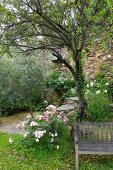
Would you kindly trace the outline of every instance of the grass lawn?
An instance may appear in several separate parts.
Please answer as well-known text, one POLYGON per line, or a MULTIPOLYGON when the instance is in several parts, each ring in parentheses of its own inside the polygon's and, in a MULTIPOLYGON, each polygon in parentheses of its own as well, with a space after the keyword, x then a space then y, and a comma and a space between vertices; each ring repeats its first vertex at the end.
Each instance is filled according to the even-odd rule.
MULTIPOLYGON (((61 140, 60 149, 58 150, 50 151, 41 147, 33 148, 27 147, 24 145, 22 145, 20 141, 21 137, 20 135, 9 135, 4 133, 0 133, 0 169, 3 170, 73 170, 74 168, 74 156, 72 146, 69 141, 63 140, 64 139, 61 140), (8 141, 11 136, 14 141, 14 142, 11 146, 8 141)), ((94 156, 80 156, 80 170, 113 170, 113 156, 96 156, 92 155, 94 156)))
POLYGON ((27 147, 19 142, 21 138, 21 136, 19 135, 9 135, 4 133, 0 133, 0 170, 72 170, 73 168, 73 158, 70 147, 68 144, 68 142, 62 143, 61 141, 62 148, 59 148, 59 150, 51 151, 49 151, 40 147, 34 148, 27 147), (9 144, 9 140, 10 136, 14 141, 13 145, 9 144))

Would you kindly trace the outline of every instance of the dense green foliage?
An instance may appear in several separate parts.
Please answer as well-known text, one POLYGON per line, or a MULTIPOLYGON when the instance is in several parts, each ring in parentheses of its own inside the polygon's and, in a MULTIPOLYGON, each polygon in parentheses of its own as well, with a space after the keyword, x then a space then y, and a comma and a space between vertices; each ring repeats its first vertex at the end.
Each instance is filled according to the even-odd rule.
POLYGON ((95 94, 91 94, 89 95, 88 108, 88 115, 89 121, 93 121, 94 123, 94 121, 98 122, 96 121, 100 122, 105 121, 109 121, 110 115, 109 107, 110 101, 107 95, 103 94, 98 94, 100 95, 95 94))
POLYGON ((111 101, 109 95, 109 83, 104 79, 96 79, 98 80, 94 82, 89 82, 91 83, 87 84, 85 95, 86 93, 86 99, 88 104, 87 117, 89 121, 109 121, 109 120, 113 114, 113 113, 110 112, 110 105, 111 101))
POLYGON ((2 114, 8 114, 8 113, 16 110, 17 109, 28 109, 31 107, 36 104, 38 105, 42 100, 45 92, 45 85, 44 81, 45 75, 44 77, 42 66, 41 68, 40 62, 37 56, 18 56, 16 57, 9 58, 5 57, 2 57, 0 60, 0 107, 2 114))
POLYGON ((72 96, 71 97, 76 95, 76 91, 75 82, 73 78, 71 77, 73 76, 68 76, 62 73, 62 74, 57 70, 53 70, 49 77, 49 78, 47 83, 50 88, 51 88, 59 95, 60 99, 66 99, 64 98, 68 97, 72 96))

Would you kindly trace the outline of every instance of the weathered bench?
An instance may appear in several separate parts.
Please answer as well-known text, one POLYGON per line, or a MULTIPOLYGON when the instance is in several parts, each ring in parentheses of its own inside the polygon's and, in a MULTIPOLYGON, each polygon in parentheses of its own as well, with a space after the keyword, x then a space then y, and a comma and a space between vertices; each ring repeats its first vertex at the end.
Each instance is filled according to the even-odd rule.
POLYGON ((79 170, 79 154, 113 154, 113 122, 91 122, 89 123, 85 122, 83 123, 75 123, 74 126, 74 130, 75 148, 75 157, 76 167, 75 165, 76 170, 79 170))

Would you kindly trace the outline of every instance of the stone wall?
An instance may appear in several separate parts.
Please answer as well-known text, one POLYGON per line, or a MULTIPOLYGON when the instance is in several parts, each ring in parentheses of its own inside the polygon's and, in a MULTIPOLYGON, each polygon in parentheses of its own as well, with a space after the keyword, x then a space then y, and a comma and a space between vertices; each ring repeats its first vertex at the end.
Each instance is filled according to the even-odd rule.
POLYGON ((94 80, 95 76, 97 76, 100 72, 104 74, 106 78, 111 79, 113 80, 113 52, 111 49, 109 52, 105 52, 102 48, 100 44, 98 44, 98 46, 94 48, 89 48, 87 52, 85 52, 86 54, 84 69, 85 76, 87 80, 94 80))
MULTIPOLYGON (((101 44, 97 44, 97 46, 95 47, 89 47, 86 49, 84 51, 85 56, 84 61, 84 72, 86 80, 94 80, 97 75, 101 73, 100 72, 105 75, 106 78, 111 79, 113 80, 113 49, 111 48, 110 47, 109 52, 105 52, 101 46, 101 44)), ((67 70, 64 65, 59 63, 54 57, 53 59, 53 63, 55 64, 55 68, 56 66, 62 74, 63 73, 67 72, 67 70)), ((62 50, 62 54, 64 58, 68 61, 68 56, 69 54, 67 49, 66 48, 62 50)), ((73 64, 72 60, 71 62, 70 60, 71 64, 73 64)))

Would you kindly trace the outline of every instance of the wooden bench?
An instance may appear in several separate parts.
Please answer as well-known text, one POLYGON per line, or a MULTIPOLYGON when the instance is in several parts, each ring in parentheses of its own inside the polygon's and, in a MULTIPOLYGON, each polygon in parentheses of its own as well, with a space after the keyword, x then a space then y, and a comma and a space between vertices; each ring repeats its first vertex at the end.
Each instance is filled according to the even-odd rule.
POLYGON ((75 157, 76 167, 75 165, 76 170, 79 170, 79 154, 113 154, 113 122, 85 122, 83 123, 75 123, 74 126, 74 130, 75 148, 75 157))

